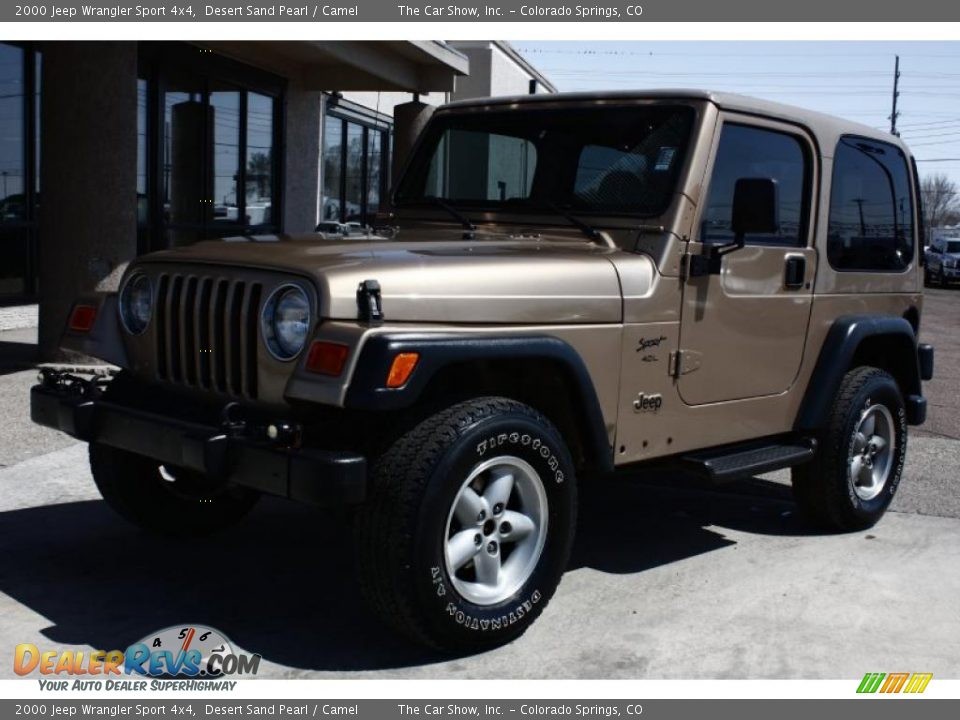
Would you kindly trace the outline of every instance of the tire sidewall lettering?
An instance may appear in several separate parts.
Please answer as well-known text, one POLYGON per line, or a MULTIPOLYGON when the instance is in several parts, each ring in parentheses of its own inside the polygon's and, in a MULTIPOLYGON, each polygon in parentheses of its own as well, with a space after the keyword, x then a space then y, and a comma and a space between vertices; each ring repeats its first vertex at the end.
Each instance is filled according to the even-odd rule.
POLYGON ((543 596, 539 589, 534 589, 525 599, 511 604, 512 609, 506 609, 501 612, 492 616, 474 616, 452 601, 448 601, 445 608, 446 613, 457 624, 469 630, 485 632, 505 629, 514 625, 532 612, 537 604, 542 600, 543 596))
POLYGON ((483 459, 503 453, 504 448, 514 447, 529 448, 535 451, 546 462, 552 478, 558 484, 564 482, 566 475, 560 467, 561 461, 555 454, 550 445, 538 436, 518 432, 500 433, 484 438, 475 444, 475 453, 478 459, 483 459))

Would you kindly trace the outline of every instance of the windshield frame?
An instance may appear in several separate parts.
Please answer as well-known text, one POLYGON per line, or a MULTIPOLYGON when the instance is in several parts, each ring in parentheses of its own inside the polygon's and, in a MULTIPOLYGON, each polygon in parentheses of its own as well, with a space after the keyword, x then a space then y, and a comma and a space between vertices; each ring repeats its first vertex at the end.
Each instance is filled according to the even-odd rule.
POLYGON ((413 147, 391 192, 390 199, 392 209, 404 215, 417 216, 421 210, 432 214, 437 204, 431 195, 404 199, 403 190, 419 172, 424 179, 441 134, 448 128, 447 121, 456 117, 529 112, 555 113, 574 110, 589 110, 597 113, 610 110, 642 110, 646 108, 664 108, 681 110, 689 114, 689 123, 684 145, 680 149, 673 182, 659 207, 642 212, 624 207, 591 207, 568 202, 568 198, 549 197, 539 200, 530 197, 529 202, 505 203, 501 201, 479 200, 466 202, 462 199, 441 198, 449 205, 481 222, 516 217, 526 222, 535 217, 554 217, 557 213, 551 204, 579 217, 590 218, 590 224, 605 225, 636 224, 637 220, 645 221, 666 216, 684 192, 691 168, 698 151, 696 146, 705 114, 702 99, 684 97, 599 99, 593 101, 539 100, 535 103, 519 103, 509 106, 500 104, 447 107, 439 109, 430 120, 413 147))

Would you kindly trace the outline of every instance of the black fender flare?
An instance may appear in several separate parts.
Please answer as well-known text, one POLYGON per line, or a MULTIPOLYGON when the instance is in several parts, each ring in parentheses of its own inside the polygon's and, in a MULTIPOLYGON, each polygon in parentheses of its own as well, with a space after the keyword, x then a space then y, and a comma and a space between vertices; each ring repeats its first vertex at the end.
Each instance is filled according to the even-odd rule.
POLYGON ((890 345, 889 361, 900 369, 897 375, 907 407, 910 424, 922 424, 925 413, 925 401, 922 396, 921 376, 916 335, 912 326, 905 318, 894 316, 841 316, 836 319, 828 332, 809 383, 797 418, 796 427, 797 431, 812 431, 823 427, 844 376, 851 367, 857 352, 863 342, 869 338, 883 337, 889 339, 890 345))
POLYGON ((396 410, 411 407, 416 403, 429 383, 439 371, 454 364, 480 360, 522 360, 539 359, 559 363, 574 381, 570 389, 577 408, 583 415, 584 441, 592 465, 602 472, 613 471, 613 450, 609 442, 602 410, 590 375, 580 355, 567 342, 552 336, 532 336, 442 333, 386 333, 373 336, 364 343, 348 386, 344 404, 346 408, 371 411, 396 410), (416 368, 406 384, 399 388, 386 388, 385 381, 393 359, 400 352, 416 352, 420 355, 416 368))

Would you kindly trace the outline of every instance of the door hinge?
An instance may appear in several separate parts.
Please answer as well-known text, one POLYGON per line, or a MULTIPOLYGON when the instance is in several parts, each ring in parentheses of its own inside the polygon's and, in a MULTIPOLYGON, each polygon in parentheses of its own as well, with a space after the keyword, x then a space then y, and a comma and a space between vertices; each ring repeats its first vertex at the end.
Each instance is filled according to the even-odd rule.
POLYGON ((696 351, 686 350, 678 350, 670 352, 668 364, 670 369, 669 375, 677 377, 697 370, 701 367, 702 361, 702 353, 696 351))

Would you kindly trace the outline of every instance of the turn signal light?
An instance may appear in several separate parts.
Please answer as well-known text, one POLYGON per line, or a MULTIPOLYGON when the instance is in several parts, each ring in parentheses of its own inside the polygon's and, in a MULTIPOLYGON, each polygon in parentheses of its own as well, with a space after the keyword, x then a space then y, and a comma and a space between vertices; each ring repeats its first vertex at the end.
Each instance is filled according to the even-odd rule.
POLYGON ((306 362, 306 369, 311 372, 335 377, 340 375, 345 365, 349 352, 349 347, 338 343, 316 341, 311 345, 306 362))
POLYGON ((94 324, 97 312, 97 308, 94 306, 79 304, 74 306, 70 316, 68 326, 71 331, 86 333, 90 331, 94 324))
POLYGON ((386 385, 387 388, 399 388, 406 384, 417 364, 419 359, 419 353, 399 353, 394 358, 387 376, 386 385))

